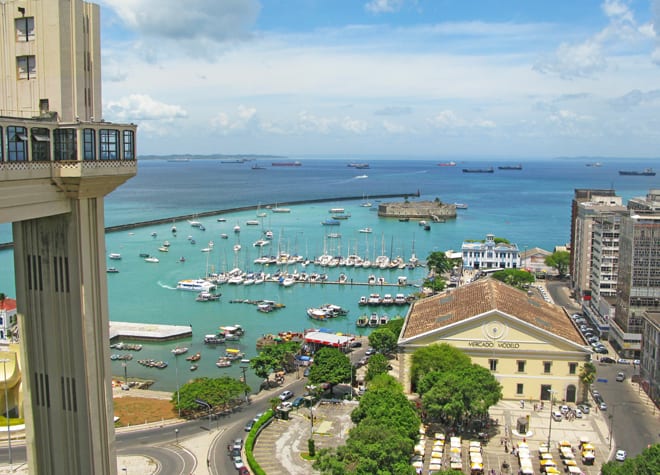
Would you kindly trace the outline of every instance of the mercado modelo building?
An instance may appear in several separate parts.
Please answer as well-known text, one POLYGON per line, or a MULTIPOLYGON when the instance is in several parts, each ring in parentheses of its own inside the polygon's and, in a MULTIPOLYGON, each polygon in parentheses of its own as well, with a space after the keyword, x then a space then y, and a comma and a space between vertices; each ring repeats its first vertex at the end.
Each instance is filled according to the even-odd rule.
POLYGON ((402 359, 400 378, 406 392, 411 392, 410 371, 412 356, 416 349, 433 344, 447 343, 463 351, 476 363, 489 369, 502 386, 504 399, 521 399, 529 401, 550 400, 551 394, 555 401, 577 402, 581 395, 579 376, 581 366, 591 359, 592 351, 562 307, 546 302, 533 292, 522 291, 491 278, 484 278, 451 291, 417 301, 409 308, 398 342, 402 359))

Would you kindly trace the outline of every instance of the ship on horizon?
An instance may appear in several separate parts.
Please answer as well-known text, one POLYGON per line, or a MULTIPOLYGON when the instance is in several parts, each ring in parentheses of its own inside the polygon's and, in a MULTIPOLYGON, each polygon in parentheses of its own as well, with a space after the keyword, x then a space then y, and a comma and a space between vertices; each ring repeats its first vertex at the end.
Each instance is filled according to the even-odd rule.
POLYGON ((445 167, 451 167, 456 166, 456 162, 454 161, 448 161, 450 162, 446 162, 438 163, 438 166, 445 167))
POLYGON ((501 170, 522 170, 522 164, 517 164, 519 165, 506 165, 498 166, 498 169, 501 170))
POLYGON ((300 166, 303 164, 299 161, 282 161, 280 162, 273 162, 272 161, 271 166, 289 166, 287 167, 296 166, 300 166))
POLYGON ((462 171, 464 173, 494 173, 494 171, 493 167, 489 167, 487 168, 463 168, 462 171))
POLYGON ((656 172, 651 168, 647 168, 642 171, 626 170, 621 170, 619 171, 619 175, 628 176, 655 176, 656 172))

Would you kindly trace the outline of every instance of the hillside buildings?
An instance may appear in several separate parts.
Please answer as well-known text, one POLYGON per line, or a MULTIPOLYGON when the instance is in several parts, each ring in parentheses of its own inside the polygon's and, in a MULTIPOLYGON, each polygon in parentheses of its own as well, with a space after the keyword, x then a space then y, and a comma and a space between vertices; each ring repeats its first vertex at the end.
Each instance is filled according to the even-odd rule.
POLYGON ((3 0, 0 5, 0 62, 3 73, 0 79, 0 222, 11 222, 14 242, 17 311, 21 332, 20 358, 8 358, 3 385, 20 384, 22 390, 10 394, 9 414, 25 416, 28 461, 31 474, 116 474, 108 340, 107 282, 105 273, 104 196, 136 174, 136 125, 108 123, 103 118, 101 98, 100 6, 78 0, 3 0))

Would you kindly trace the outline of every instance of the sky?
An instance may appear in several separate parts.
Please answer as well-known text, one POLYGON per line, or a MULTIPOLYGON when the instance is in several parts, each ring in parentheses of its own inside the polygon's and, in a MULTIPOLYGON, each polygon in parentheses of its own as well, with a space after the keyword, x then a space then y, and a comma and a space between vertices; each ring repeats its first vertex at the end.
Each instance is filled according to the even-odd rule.
POLYGON ((138 123, 138 154, 270 154, 290 156, 319 156, 504 157, 526 159, 574 156, 654 158, 660 156, 660 0, 243 0, 96 0, 101 6, 101 22, 104 120, 138 123))

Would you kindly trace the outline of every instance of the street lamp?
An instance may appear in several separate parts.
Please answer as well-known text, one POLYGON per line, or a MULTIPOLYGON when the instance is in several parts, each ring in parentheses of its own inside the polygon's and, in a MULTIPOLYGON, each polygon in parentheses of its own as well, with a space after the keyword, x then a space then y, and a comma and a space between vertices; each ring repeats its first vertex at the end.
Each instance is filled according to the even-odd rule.
POLYGON ((10 416, 9 418, 8 390, 7 373, 6 368, 6 364, 12 360, 5 358, 0 359, 3 364, 4 379, 5 407, 5 413, 7 424, 8 451, 9 459, 10 472, 13 472, 12 447, 11 444, 10 416))
POLYGON ((609 446, 610 450, 612 449, 613 429, 614 409, 616 408, 612 405, 610 414, 608 415, 609 423, 610 421, 609 428, 609 446))
POLYGON ((244 388, 245 395, 245 399, 246 403, 249 403, 248 390, 247 382, 246 377, 246 373, 247 367, 245 366, 240 366, 241 371, 242 369, 243 377, 243 382, 245 385, 245 390, 244 388))
POLYGON ((553 413, 552 408, 553 410, 554 395, 556 392, 555 390, 549 389, 548 392, 550 395, 550 412, 549 425, 548 440, 547 444, 548 446, 548 450, 550 450, 550 447, 552 420, 553 413))
POLYGON ((124 372, 124 383, 127 388, 128 388, 127 373, 127 363, 123 362, 122 361, 122 365, 124 372))
POLYGON ((127 469, 126 467, 122 467, 122 469, 121 470, 125 473, 123 474, 127 475, 128 470, 127 469))
POLYGON ((176 443, 178 446, 178 437, 179 429, 177 428, 174 429, 175 435, 176 443))

